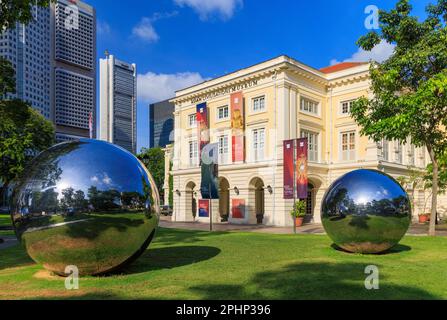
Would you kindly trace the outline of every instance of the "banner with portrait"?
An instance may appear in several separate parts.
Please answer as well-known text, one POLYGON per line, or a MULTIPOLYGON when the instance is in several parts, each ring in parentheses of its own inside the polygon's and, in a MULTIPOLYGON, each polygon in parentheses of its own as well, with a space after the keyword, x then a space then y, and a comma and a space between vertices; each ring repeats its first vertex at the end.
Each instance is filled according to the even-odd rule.
POLYGON ((214 144, 209 144, 205 145, 202 151, 201 156, 202 161, 201 166, 201 193, 203 199, 219 199, 219 191, 218 152, 218 144, 216 143, 214 144))
MULTIPOLYGON (((207 103, 204 103, 197 105, 197 127, 198 129, 199 155, 201 155, 203 149, 210 141, 210 133, 207 103)), ((202 161, 200 158, 200 163, 202 163, 202 161)))
POLYGON ((294 185, 295 181, 294 180, 295 176, 294 171, 295 165, 294 161, 295 147, 295 140, 288 140, 284 142, 284 179, 283 183, 284 187, 284 199, 294 199, 294 189, 295 191, 294 185))
POLYGON ((232 138, 232 158, 233 162, 245 162, 245 141, 244 132, 245 128, 244 99, 242 92, 238 92, 231 95, 231 116, 232 138))
POLYGON ((308 138, 297 139, 297 148, 296 146, 297 154, 297 162, 296 166, 297 172, 297 177, 296 181, 297 185, 297 199, 307 199, 308 195, 308 138))

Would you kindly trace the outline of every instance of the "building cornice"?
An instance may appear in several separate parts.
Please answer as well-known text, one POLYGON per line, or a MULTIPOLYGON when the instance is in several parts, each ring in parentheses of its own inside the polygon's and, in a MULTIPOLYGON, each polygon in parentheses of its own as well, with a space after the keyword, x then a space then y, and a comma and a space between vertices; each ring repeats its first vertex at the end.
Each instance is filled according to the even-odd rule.
POLYGON ((216 98, 221 95, 230 94, 244 89, 253 87, 257 86, 258 81, 272 76, 276 73, 280 73, 284 66, 276 66, 276 67, 254 72, 248 75, 221 83, 207 87, 201 89, 201 88, 186 94, 180 95, 169 101, 173 103, 178 104, 191 100, 198 102, 202 100, 206 100, 206 97, 216 98))
MULTIPOLYGON (((190 101, 192 105, 246 89, 258 86, 258 81, 271 77, 280 73, 287 72, 301 78, 325 88, 328 90, 332 88, 369 79, 369 65, 364 65, 348 70, 331 74, 325 74, 318 70, 306 65, 286 56, 281 56, 262 63, 240 70, 224 76, 209 80, 194 86, 180 90, 176 92, 176 97, 169 101, 177 105, 190 101)), ((286 76, 282 81, 296 87, 286 76)))

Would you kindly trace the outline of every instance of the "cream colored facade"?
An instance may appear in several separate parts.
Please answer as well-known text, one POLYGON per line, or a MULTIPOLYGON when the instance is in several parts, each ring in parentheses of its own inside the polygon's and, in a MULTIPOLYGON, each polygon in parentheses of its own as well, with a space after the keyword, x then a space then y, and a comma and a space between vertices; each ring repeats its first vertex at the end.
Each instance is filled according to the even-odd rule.
MULTIPOLYGON (((309 179, 312 191, 309 196, 310 209, 308 221, 320 223, 320 205, 326 190, 335 179, 350 171, 361 168, 369 168, 381 170, 395 177, 407 175, 409 166, 425 168, 429 159, 425 150, 396 142, 375 143, 360 134, 360 129, 349 115, 349 102, 362 96, 370 96, 369 64, 358 64, 335 72, 325 73, 301 63, 287 56, 281 56, 270 60, 177 92, 173 101, 175 105, 175 144, 166 155, 173 161, 174 191, 174 221, 193 221, 200 195, 200 171, 194 146, 197 142, 197 129, 193 122, 197 104, 207 102, 210 114, 211 143, 221 143, 222 158, 219 168, 221 183, 221 200, 213 201, 213 217, 215 222, 220 222, 220 214, 230 214, 229 222, 241 224, 254 224, 258 222, 257 214, 263 215, 262 224, 276 226, 291 226, 293 222, 289 213, 293 205, 293 200, 283 200, 283 141, 311 134, 312 141, 311 160, 309 166, 309 179), (230 94, 242 91, 244 96, 245 112, 246 161, 242 163, 231 163, 231 115, 225 112, 225 105, 230 109, 230 94), (244 199, 246 203, 245 220, 231 218, 231 199, 244 199), (225 149, 225 136, 229 147, 225 149)), ((415 191, 415 217, 420 212, 430 210, 426 205, 426 194, 422 191, 415 191)), ((442 196, 439 211, 445 214, 447 202, 442 196)), ((197 219, 205 222, 210 219, 197 219)))

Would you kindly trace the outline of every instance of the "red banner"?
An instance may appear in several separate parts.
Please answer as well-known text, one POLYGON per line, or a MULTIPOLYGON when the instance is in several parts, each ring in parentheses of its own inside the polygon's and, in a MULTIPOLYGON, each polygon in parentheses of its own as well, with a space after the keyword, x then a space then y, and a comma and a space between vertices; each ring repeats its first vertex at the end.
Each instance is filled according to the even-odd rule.
POLYGON ((208 200, 199 200, 199 217, 202 218, 209 218, 210 216, 210 201, 208 200))
POLYGON ((245 219, 245 200, 241 199, 233 199, 232 202, 232 218, 235 219, 245 219))
POLYGON ((242 91, 231 95, 231 104, 232 130, 233 134, 232 140, 233 162, 241 162, 245 161, 245 144, 244 131, 245 127, 244 112, 244 100, 242 91))
POLYGON ((283 183, 284 187, 284 199, 294 199, 294 160, 295 140, 284 141, 284 179, 283 183))
MULTIPOLYGON (((201 158, 203 148, 210 142, 209 125, 208 116, 208 112, 207 103, 203 103, 198 105, 197 106, 197 124, 198 130, 199 146, 199 150, 198 150, 200 158, 201 158)), ((199 162, 202 163, 202 161, 199 162)))
POLYGON ((303 139, 297 139, 297 164, 296 166, 297 170, 297 199, 307 199, 308 195, 308 142, 307 138, 303 139))

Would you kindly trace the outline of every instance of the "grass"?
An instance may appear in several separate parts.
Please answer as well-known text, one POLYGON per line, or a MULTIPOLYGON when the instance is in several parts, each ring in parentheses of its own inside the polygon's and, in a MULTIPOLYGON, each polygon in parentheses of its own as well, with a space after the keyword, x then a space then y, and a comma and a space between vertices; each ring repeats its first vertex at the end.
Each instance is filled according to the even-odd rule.
MULTIPOLYGON (((11 219, 9 215, 0 215, 0 227, 8 227, 12 225, 11 219)), ((14 232, 9 230, 0 230, 0 237, 3 236, 13 236, 14 234, 14 232)))
POLYGON ((120 274, 106 277, 89 277, 80 279, 80 289, 73 291, 65 290, 64 279, 53 276, 31 261, 20 246, 0 251, 0 299, 248 299, 252 300, 271 299, 447 299, 447 257, 446 252, 447 238, 406 237, 398 247, 383 255, 354 255, 335 250, 331 246, 332 242, 325 236, 307 235, 298 236, 288 235, 272 235, 253 233, 214 233, 160 229, 154 242, 143 256, 120 274), (376 264, 380 271, 380 290, 372 291, 365 290, 365 267, 376 264))

